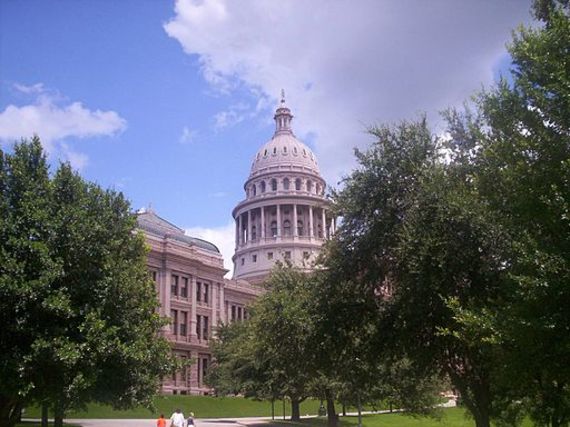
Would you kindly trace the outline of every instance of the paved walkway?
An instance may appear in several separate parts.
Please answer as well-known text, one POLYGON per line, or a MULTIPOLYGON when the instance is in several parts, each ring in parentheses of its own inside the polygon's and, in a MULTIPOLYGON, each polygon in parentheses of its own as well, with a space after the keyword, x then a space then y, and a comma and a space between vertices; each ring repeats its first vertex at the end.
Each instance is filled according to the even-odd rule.
MULTIPOLYGON (((64 422, 70 424, 76 424, 85 427, 156 427, 156 419, 69 419, 65 418, 64 422)), ((195 420, 196 427, 253 427, 258 425, 271 424, 271 417, 252 417, 250 418, 231 418, 209 419, 199 419, 195 420)), ((39 422, 39 420, 30 420, 35 421, 39 422)), ((171 424, 167 421, 167 425, 171 424)))

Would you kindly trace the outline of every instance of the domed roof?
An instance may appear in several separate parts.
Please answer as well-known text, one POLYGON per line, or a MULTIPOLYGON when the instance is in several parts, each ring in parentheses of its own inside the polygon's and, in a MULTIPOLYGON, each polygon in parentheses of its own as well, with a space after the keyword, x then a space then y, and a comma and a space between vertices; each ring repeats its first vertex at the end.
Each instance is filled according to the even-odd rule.
POLYGON ((253 160, 250 175, 251 178, 269 167, 273 171, 276 169, 293 169, 299 171, 311 172, 320 176, 317 160, 315 155, 306 145, 296 138, 292 131, 290 124, 293 117, 282 96, 281 102, 275 113, 276 129, 274 136, 257 152, 253 160))

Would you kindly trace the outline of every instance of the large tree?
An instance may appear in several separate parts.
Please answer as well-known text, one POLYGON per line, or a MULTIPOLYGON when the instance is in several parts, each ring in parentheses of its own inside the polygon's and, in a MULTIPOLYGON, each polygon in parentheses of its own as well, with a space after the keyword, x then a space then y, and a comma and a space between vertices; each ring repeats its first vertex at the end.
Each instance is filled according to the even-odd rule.
POLYGON ((57 424, 61 424, 65 410, 93 400, 119 408, 148 403, 158 388, 160 377, 169 373, 173 367, 168 344, 158 333, 163 322, 158 316, 156 292, 146 270, 146 252, 143 235, 136 232, 136 222, 128 203, 120 193, 103 189, 85 181, 66 164, 60 166, 51 179, 38 137, 15 145, 13 154, 2 154, 2 234, 0 272, 0 301, 4 327, 1 332, 3 352, 0 374, 1 425, 11 425, 21 405, 35 402, 52 407, 57 424))

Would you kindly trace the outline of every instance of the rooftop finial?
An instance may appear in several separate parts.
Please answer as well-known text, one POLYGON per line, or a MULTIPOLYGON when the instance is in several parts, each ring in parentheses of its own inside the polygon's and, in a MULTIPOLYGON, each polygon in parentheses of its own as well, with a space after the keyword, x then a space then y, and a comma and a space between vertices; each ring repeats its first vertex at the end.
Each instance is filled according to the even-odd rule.
POLYGON ((284 104, 285 102, 285 93, 284 89, 281 89, 281 104, 284 104))

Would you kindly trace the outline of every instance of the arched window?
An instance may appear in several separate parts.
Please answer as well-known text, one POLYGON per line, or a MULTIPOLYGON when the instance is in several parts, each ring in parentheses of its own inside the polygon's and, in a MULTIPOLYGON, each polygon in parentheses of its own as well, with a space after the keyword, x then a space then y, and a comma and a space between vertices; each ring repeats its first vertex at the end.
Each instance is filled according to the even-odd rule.
POLYGON ((255 241, 257 238, 256 226, 254 224, 252 227, 252 232, 251 230, 252 236, 251 235, 252 241, 255 241))
POLYGON ((298 220, 297 223, 297 232, 298 236, 303 236, 304 231, 303 222, 302 220, 298 220))
POLYGON ((295 190, 300 191, 301 189, 301 179, 297 178, 295 181, 295 190))
POLYGON ((277 154, 277 147, 274 147, 273 149, 273 153, 274 155, 277 154))
POLYGON ((285 237, 286 236, 290 236, 291 234, 291 224, 289 220, 285 220, 283 223, 283 228, 285 237))
POLYGON ((271 180, 271 187, 272 191, 277 191, 277 181, 275 178, 271 180))
POLYGON ((257 185, 255 184, 253 184, 252 188, 252 192, 253 196, 256 196, 257 189, 257 185))
POLYGON ((320 195, 320 186, 317 182, 316 187, 316 194, 320 195))
POLYGON ((270 225, 271 231, 272 238, 277 236, 277 223, 276 221, 272 221, 270 225))
POLYGON ((311 193, 312 191, 312 181, 308 180, 306 184, 306 186, 307 192, 311 193))
POLYGON ((290 184, 290 182, 288 178, 284 178, 283 183, 284 190, 289 190, 290 184))
POLYGON ((261 181, 261 193, 265 193, 266 187, 265 181, 261 181))

